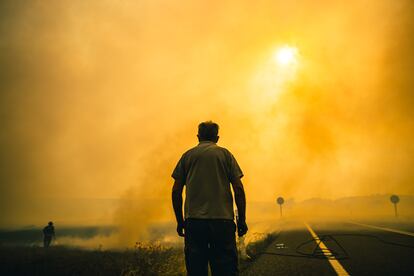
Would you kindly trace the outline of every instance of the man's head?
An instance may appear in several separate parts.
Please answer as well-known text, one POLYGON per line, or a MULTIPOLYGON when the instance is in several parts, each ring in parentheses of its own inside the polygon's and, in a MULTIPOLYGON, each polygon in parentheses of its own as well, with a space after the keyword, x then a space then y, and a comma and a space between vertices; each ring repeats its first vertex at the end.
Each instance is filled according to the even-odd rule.
POLYGON ((217 143, 218 139, 219 139, 218 132, 219 128, 218 124, 215 123, 211 121, 207 121, 199 124, 198 129, 198 134, 197 136, 200 142, 203 141, 211 141, 215 143, 217 143))
POLYGON ((53 224, 53 222, 51 221, 47 223, 49 224, 47 225, 52 226, 53 224))

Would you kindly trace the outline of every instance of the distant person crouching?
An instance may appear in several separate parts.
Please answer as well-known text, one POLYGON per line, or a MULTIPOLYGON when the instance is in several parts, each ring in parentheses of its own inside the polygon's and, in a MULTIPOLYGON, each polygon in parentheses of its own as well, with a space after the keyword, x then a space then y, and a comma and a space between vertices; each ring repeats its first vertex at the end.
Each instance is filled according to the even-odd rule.
POLYGON ((53 237, 54 239, 55 237, 55 231, 52 220, 50 221, 47 226, 46 225, 43 229, 44 239, 43 241, 45 249, 46 248, 50 246, 53 237))

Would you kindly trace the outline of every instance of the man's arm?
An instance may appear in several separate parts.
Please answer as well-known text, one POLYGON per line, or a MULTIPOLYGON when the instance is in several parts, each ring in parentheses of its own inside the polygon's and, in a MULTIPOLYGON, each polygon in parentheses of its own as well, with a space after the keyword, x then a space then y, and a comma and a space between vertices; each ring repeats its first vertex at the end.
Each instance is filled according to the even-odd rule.
POLYGON ((248 229, 246 222, 246 198, 243 185, 240 178, 238 177, 234 179, 233 178, 232 185, 233 189, 235 198, 235 202, 237 207, 239 219, 237 223, 238 223, 238 236, 242 236, 246 234, 248 229))
POLYGON ((172 202, 175 215, 177 223, 177 232, 179 236, 184 236, 184 228, 185 228, 183 215, 182 208, 183 202, 182 193, 184 186, 184 184, 177 180, 175 180, 172 190, 172 202))

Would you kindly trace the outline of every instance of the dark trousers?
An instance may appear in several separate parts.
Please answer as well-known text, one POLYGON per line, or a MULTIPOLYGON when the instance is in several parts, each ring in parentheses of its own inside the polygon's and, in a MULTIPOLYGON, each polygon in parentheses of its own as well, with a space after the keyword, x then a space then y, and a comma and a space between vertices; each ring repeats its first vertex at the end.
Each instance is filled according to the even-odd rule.
POLYGON ((236 226, 232 220, 214 219, 187 219, 185 233, 185 259, 188 276, 201 276, 208 275, 208 265, 209 263, 212 275, 225 275, 227 276, 238 275, 238 260, 235 236, 236 226))

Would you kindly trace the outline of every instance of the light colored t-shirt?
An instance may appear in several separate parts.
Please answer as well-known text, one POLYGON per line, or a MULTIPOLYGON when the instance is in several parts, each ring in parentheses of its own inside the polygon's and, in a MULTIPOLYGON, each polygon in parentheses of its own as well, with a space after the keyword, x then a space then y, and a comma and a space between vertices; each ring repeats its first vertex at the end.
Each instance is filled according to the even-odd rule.
POLYGON ((182 181, 186 186, 186 194, 184 210, 185 218, 214 219, 229 219, 233 220, 234 216, 233 211, 233 199, 231 191, 230 184, 234 179, 243 177, 243 174, 235 158, 227 149, 217 146, 216 143, 208 141, 202 141, 195 147, 185 152, 182 156, 173 172, 172 177, 177 180, 182 181))

